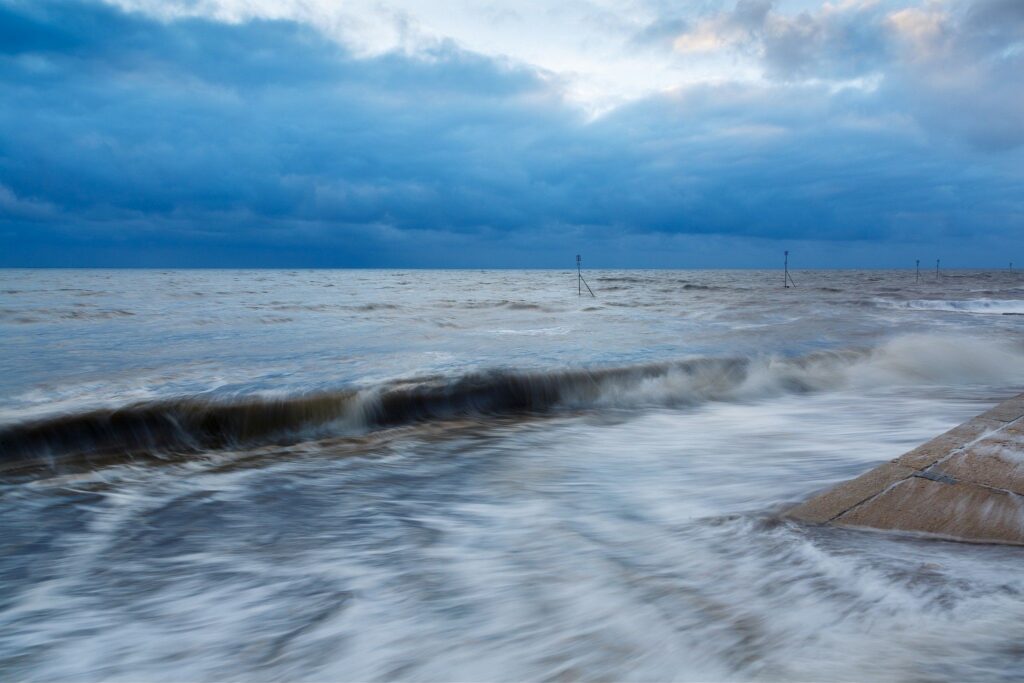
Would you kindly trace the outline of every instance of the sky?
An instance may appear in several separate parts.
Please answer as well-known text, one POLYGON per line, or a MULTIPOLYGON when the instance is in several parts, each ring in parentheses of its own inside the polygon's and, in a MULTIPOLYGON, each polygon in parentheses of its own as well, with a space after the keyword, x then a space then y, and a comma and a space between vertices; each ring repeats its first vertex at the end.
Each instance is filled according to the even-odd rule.
POLYGON ((577 252, 590 267, 776 267, 786 249, 795 267, 912 267, 916 259, 953 268, 1024 266, 1024 0, 561 0, 352 0, 0 0, 0 267, 573 267, 577 252))

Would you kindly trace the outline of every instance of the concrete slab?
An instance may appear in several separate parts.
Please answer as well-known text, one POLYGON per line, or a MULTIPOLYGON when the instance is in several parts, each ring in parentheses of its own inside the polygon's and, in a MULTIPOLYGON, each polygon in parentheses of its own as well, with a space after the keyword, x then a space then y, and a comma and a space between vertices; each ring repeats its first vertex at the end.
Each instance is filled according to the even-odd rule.
POLYGON ((1006 422, 1012 422, 1024 416, 1024 397, 1020 396, 1003 402, 978 417, 1006 422))
POLYGON ((836 520, 837 525, 922 532, 952 538, 985 542, 1024 544, 1024 498, 1007 492, 966 483, 947 484, 917 476, 913 476, 897 484, 871 500, 846 512, 836 520))
POLYGON ((954 451, 978 439, 1006 427, 1006 422, 990 419, 979 416, 952 429, 901 456, 897 461, 901 464, 918 470, 923 469, 948 456, 954 451))
POLYGON ((1019 419, 1011 423, 1006 424, 1006 426, 1000 430, 1001 434, 1013 438, 1020 440, 1024 440, 1024 418, 1019 418, 1019 419))
POLYGON ((917 471, 894 462, 889 462, 869 471, 854 479, 841 484, 789 511, 788 516, 807 522, 818 523, 826 523, 851 508, 880 493, 891 485, 912 475, 917 471))
POLYGON ((928 472, 937 472, 957 480, 1005 490, 1024 496, 1024 445, 1015 440, 989 438, 978 442, 970 446, 929 468, 928 472))
POLYGON ((896 459, 837 486, 788 511, 787 516, 803 522, 919 532, 978 542, 1024 544, 1024 398, 1024 393, 1005 402, 896 459))

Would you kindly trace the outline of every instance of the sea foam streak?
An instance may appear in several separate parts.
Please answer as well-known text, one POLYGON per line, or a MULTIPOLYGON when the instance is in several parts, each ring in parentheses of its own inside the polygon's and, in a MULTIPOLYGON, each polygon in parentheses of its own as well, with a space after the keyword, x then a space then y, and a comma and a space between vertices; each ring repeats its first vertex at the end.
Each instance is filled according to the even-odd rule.
POLYGON ((1009 300, 987 299, 982 298, 970 300, 942 300, 922 299, 900 302, 897 306, 914 310, 942 311, 966 313, 1005 315, 1024 315, 1024 301, 1018 300, 1009 300))
POLYGON ((432 421, 505 415, 545 415, 559 410, 614 409, 694 405, 710 401, 740 401, 788 394, 911 384, 971 384, 1003 380, 1024 381, 1024 347, 960 336, 906 334, 871 350, 853 349, 822 351, 799 357, 699 358, 668 363, 609 368, 532 372, 505 370, 387 383, 365 389, 269 398, 253 397, 226 402, 194 397, 137 403, 114 409, 95 410, 6 426, 0 432, 0 470, 30 466, 91 462, 94 457, 191 452, 218 448, 294 442, 311 438, 359 434, 378 429, 432 421))

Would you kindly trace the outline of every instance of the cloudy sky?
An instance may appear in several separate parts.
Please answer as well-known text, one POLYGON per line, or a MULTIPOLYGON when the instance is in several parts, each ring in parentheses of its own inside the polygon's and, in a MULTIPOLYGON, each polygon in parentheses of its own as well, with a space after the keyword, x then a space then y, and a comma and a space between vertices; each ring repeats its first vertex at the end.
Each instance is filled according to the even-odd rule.
POLYGON ((560 0, 352 0, 137 0, 89 1, 0 0, 0 265, 568 267, 579 252, 592 267, 773 267, 787 248, 798 266, 912 267, 915 258, 955 266, 1003 267, 1014 258, 1024 267, 1024 0, 560 0))

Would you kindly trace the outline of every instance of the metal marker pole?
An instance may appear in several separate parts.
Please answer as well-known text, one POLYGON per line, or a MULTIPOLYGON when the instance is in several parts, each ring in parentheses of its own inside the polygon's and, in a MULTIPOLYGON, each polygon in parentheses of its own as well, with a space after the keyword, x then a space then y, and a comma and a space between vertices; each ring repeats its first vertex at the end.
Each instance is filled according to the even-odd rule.
POLYGON ((788 250, 784 252, 784 289, 789 287, 788 262, 788 250))
POLYGON ((940 261, 938 258, 936 261, 936 279, 940 279, 939 267, 940 261))
POLYGON ((919 284, 920 276, 920 261, 918 258, 916 261, 916 277, 915 282, 919 284))
POLYGON ((580 265, 580 254, 577 254, 577 296, 583 296, 583 288, 586 287, 591 296, 596 299, 598 297, 583 278, 583 266, 580 265))

